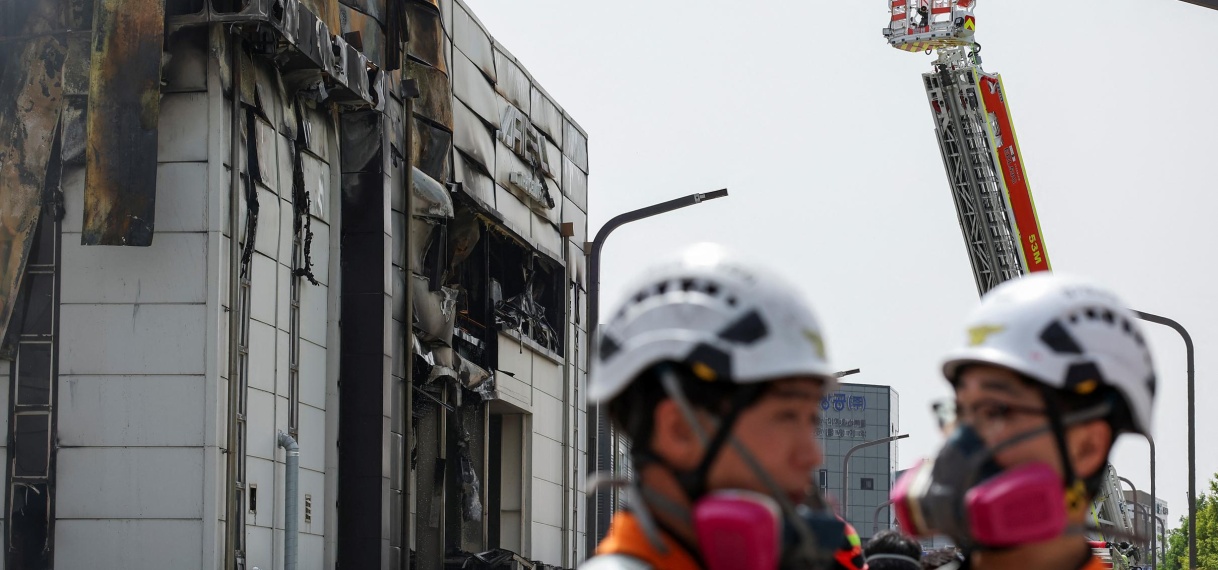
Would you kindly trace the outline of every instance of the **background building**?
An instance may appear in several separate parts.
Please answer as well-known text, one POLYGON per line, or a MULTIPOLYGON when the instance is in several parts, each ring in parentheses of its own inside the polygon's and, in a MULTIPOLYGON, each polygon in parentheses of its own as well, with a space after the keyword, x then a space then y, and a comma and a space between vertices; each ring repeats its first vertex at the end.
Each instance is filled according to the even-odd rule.
POLYGON ((550 566, 573 567, 583 555, 580 505, 584 505, 583 403, 587 354, 583 258, 587 215, 587 136, 459 0, 0 0, 0 178, 0 396, 5 452, 2 568, 282 569, 285 541, 285 452, 275 444, 281 431, 300 442, 299 568, 459 568, 473 553, 496 549, 550 566))
MULTIPOLYGON (((1156 550, 1162 551, 1166 546, 1163 542, 1166 532, 1165 524, 1170 520, 1168 516, 1169 510, 1167 501, 1159 497, 1155 497, 1155 503, 1152 508, 1150 493, 1140 490, 1135 494, 1131 491, 1123 491, 1126 505, 1132 510, 1131 517, 1134 521, 1135 534, 1146 539, 1140 543, 1144 553, 1150 546, 1150 539, 1152 532, 1156 539, 1156 550), (1159 519, 1163 521, 1164 525, 1160 524, 1159 519)), ((1143 556, 1142 560, 1150 561, 1149 556, 1143 556)))
MULTIPOLYGON (((898 407, 899 401, 897 392, 888 386, 863 384, 842 383, 839 390, 826 395, 821 401, 821 425, 818 429, 818 436, 824 450, 825 460, 817 475, 817 482, 823 491, 840 502, 842 497, 843 460, 850 449, 858 444, 899 434, 898 407)), ((876 510, 887 502, 898 460, 896 442, 861 448, 851 456, 848 481, 848 504, 842 513, 865 540, 874 534, 876 510)), ((890 507, 884 507, 879 510, 878 529, 889 528, 893 519, 890 507)))

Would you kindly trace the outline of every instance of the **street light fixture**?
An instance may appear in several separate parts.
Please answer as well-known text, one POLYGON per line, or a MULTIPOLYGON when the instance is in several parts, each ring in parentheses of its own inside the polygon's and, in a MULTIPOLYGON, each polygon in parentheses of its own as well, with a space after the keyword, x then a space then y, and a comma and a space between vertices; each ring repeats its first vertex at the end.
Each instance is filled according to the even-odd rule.
POLYGON ((858 444, 848 450, 844 456, 842 462, 842 484, 841 507, 844 518, 849 519, 848 502, 849 480, 848 476, 849 460, 853 453, 860 449, 868 447, 887 443, 909 437, 909 434, 900 434, 892 436, 858 444))
MULTIPOLYGON (((729 195, 726 188, 710 192, 694 194, 624 213, 614 217, 601 227, 592 241, 586 244, 588 263, 588 335, 595 347, 598 333, 599 310, 600 260, 604 242, 613 231, 622 225, 729 195)), ((596 427, 589 429, 587 447, 589 454, 588 465, 597 472, 611 471, 612 467, 612 456, 610 428, 606 417, 600 413, 599 406, 587 403, 587 425, 596 427)), ((598 500, 606 490, 599 490, 589 494, 587 508, 587 552, 591 553, 608 528, 610 508, 601 509, 598 500)))
MULTIPOLYGON (((1194 349, 1191 337, 1185 328, 1174 320, 1157 315, 1134 310, 1138 317, 1142 320, 1166 326, 1176 331, 1183 339, 1186 351, 1187 391, 1188 454, 1189 513, 1188 518, 1188 544, 1190 568, 1197 568, 1196 523, 1196 507, 1194 499, 1196 495, 1196 449, 1194 349)), ((1153 487, 1154 483, 1152 465, 1152 502, 1154 493, 1153 487)), ((1154 445, 1152 440, 1152 455, 1154 445)))
POLYGON ((873 529, 872 536, 874 537, 878 532, 878 524, 880 512, 885 508, 890 507, 895 501, 895 499, 890 499, 877 507, 874 512, 873 517, 873 529))

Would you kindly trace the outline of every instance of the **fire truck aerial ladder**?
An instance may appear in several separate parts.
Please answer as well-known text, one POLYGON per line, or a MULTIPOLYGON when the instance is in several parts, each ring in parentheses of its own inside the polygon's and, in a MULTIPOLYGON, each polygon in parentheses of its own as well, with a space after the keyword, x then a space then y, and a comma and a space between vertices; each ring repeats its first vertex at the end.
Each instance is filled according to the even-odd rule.
MULTIPOLYGON (((886 0, 891 18, 883 34, 891 46, 904 51, 936 54, 932 71, 922 76, 939 146, 979 294, 983 294, 1004 281, 1030 272, 1051 270, 1000 76, 981 69, 980 46, 975 40, 976 21, 973 13, 977 0, 886 0)), ((1101 533, 1118 537, 1134 535, 1134 528, 1114 468, 1108 466, 1091 514, 1101 533)), ((1114 569, 1127 567, 1117 551, 1108 547, 1102 534, 1098 537, 1114 569)))
POLYGON ((890 45, 903 51, 937 53, 932 72, 922 75, 935 127, 935 131, 979 294, 983 294, 1004 281, 1031 271, 1050 270, 1049 264, 1000 76, 981 70, 980 45, 974 39, 976 23, 973 11, 977 0, 888 0, 890 23, 882 32, 890 45))

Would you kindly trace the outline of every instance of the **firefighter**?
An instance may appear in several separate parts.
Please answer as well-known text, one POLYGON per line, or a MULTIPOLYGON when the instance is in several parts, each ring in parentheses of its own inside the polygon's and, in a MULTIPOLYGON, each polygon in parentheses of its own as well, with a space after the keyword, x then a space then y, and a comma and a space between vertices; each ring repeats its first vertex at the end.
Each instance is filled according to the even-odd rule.
POLYGON ((919 17, 919 22, 917 27, 922 28, 927 28, 929 21, 929 17, 930 15, 927 6, 923 5, 918 8, 917 13, 919 17))
POLYGON ((924 535, 936 531, 953 537, 966 552, 969 567, 989 569, 1026 568, 1073 570, 1101 568, 1084 534, 1086 517, 1107 470, 1108 455, 1117 436, 1126 432, 1149 434, 1156 381, 1151 356, 1136 316, 1112 293, 1085 280, 1039 273, 1002 284, 988 293, 968 321, 960 344, 945 358, 943 371, 955 392, 955 400, 935 405, 941 422, 956 427, 935 460, 902 477, 893 492, 897 514, 924 535))
POLYGON ((581 566, 584 570, 746 568, 761 561, 774 561, 770 568, 862 568, 864 563, 857 533, 827 510, 811 510, 800 503, 823 504, 812 484, 812 474, 823 458, 816 436, 822 397, 837 386, 826 356, 821 325, 799 295, 773 276, 727 255, 721 247, 705 243, 686 251, 677 262, 649 271, 601 332, 587 397, 605 409, 618 430, 631 441, 631 504, 617 513, 595 556, 581 566), (731 543, 701 539, 742 527, 759 531, 731 543))

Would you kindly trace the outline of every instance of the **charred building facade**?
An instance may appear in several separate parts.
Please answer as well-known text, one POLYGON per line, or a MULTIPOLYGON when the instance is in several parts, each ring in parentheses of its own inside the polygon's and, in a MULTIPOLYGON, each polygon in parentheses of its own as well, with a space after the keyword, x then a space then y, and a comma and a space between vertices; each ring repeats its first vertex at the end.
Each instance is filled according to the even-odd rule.
POLYGON ((584 557, 586 324, 587 135, 459 0, 0 0, 0 219, 0 429, 4 429, 3 569, 60 568, 282 568, 295 550, 299 568, 573 567, 584 557), (288 473, 285 449, 281 432, 299 444, 299 475, 288 473))

